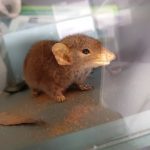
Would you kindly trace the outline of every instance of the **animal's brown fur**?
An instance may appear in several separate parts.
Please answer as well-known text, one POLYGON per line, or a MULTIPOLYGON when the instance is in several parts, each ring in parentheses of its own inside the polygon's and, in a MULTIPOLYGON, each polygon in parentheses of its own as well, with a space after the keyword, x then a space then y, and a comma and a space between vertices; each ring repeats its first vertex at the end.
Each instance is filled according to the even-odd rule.
MULTIPOLYGON (((66 98, 63 96, 63 92, 73 83, 76 83, 82 90, 86 90, 90 89, 90 86, 85 85, 84 83, 87 77, 90 73, 92 69, 96 67, 101 66, 96 63, 98 60, 101 61, 100 59, 104 59, 104 57, 101 57, 102 53, 105 55, 100 42, 97 40, 93 38, 83 35, 78 34, 76 35, 68 36, 63 39, 59 42, 64 44, 69 48, 71 56, 72 64, 70 65, 59 65, 56 60, 53 53, 52 52, 52 48, 55 43, 57 43, 57 41, 47 41, 49 40, 39 42, 34 45, 33 46, 27 55, 24 64, 24 73, 25 79, 30 88, 35 92, 43 92, 50 96, 51 98, 55 98, 60 101, 62 101, 66 98), (82 53, 82 49, 86 48, 90 50, 90 54, 86 55, 82 53)), ((106 53, 109 54, 113 55, 113 53, 107 51, 106 53)), ((115 58, 111 57, 109 61, 113 60, 115 58)))

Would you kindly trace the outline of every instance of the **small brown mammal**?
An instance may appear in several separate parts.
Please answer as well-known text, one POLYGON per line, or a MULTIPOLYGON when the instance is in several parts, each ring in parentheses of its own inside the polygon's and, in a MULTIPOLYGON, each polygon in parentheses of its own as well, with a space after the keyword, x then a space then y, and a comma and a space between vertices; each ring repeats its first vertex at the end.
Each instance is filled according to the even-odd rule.
POLYGON ((33 46, 27 55, 24 64, 24 74, 25 80, 35 96, 42 92, 53 98, 61 102, 65 100, 65 96, 63 94, 70 85, 74 83, 78 85, 81 90, 87 90, 91 89, 91 86, 86 84, 85 81, 88 76, 94 67, 95 68, 101 66, 108 65, 111 61, 115 59, 115 55, 111 52, 102 46, 101 42, 91 37, 85 35, 79 34, 68 36, 64 38, 60 41, 47 41, 49 40, 39 42, 34 45, 33 46))

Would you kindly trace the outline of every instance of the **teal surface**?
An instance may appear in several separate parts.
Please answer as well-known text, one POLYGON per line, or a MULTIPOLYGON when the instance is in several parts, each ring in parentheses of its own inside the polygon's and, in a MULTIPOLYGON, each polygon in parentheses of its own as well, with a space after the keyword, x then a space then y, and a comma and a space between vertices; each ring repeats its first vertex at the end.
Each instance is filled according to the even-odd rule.
POLYGON ((106 126, 110 128, 105 128, 105 124, 106 123, 119 119, 121 115, 107 108, 104 108, 101 104, 101 88, 100 84, 101 80, 101 70, 99 69, 94 71, 94 72, 89 79, 89 81, 94 87, 94 89, 90 91, 71 90, 66 93, 67 99, 64 103, 59 103, 49 99, 49 98, 44 95, 35 99, 31 97, 29 90, 17 93, 13 95, 5 94, 0 96, 0 115, 2 111, 3 112, 18 116, 18 115, 25 116, 27 118, 31 118, 44 121, 44 124, 31 125, 9 126, 0 126, 0 144, 3 150, 18 150, 47 141, 47 140, 54 144, 53 147, 59 146, 59 148, 65 146, 64 150, 71 149, 69 148, 77 145, 73 142, 76 140, 79 145, 79 147, 87 141, 89 142, 88 146, 96 142, 98 145, 99 137, 103 141, 110 138, 113 138, 115 133, 116 136, 124 131, 123 124, 120 124, 121 128, 120 127, 117 133, 113 128, 115 126, 107 123, 106 126), (66 140, 68 141, 68 137, 71 143, 67 145, 62 145, 63 141, 66 140), (61 139, 57 137, 65 137, 61 139), (80 138, 84 138, 84 142, 80 138), (97 127, 100 125, 101 128, 97 127), (109 134, 106 132, 109 131, 109 134))
POLYGON ((119 149, 126 150, 136 150, 150 145, 149 141, 150 139, 150 131, 147 120, 148 115, 150 118, 150 111, 147 111, 142 113, 128 117, 123 120, 123 119, 91 128, 75 133, 57 138, 52 140, 49 140, 40 144, 31 146, 29 147, 23 148, 23 150, 32 150, 30 149, 39 150, 43 149, 46 150, 52 149, 63 150, 114 150, 121 150, 119 149), (133 119, 135 123, 133 124, 133 119))
MULTIPOLYGON (((144 148, 148 146, 150 146, 150 141, 149 143, 150 139, 150 134, 145 136, 144 136, 140 138, 136 139, 126 142, 125 142, 121 144, 120 144, 107 148, 101 150, 146 150, 144 148)), ((150 147, 146 149, 147 150, 149 150, 150 148, 150 147)), ((98 149, 96 150, 100 150, 102 149, 98 149)))

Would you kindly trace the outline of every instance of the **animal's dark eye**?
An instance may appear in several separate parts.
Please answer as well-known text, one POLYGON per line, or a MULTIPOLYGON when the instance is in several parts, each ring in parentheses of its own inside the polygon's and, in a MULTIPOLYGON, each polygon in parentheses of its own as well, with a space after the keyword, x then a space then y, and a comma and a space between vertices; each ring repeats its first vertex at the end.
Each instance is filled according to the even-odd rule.
POLYGON ((91 53, 90 52, 89 49, 85 48, 87 49, 83 49, 82 52, 82 53, 87 54, 91 53))

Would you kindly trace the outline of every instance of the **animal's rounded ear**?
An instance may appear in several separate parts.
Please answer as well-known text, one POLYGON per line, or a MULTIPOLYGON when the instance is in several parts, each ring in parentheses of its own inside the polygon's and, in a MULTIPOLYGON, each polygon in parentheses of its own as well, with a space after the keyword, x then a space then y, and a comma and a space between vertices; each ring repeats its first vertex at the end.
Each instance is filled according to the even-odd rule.
POLYGON ((72 63, 72 59, 71 54, 69 49, 65 44, 61 43, 57 43, 55 44, 54 44, 52 48, 52 52, 54 55, 56 59, 58 64, 61 65, 71 65, 72 63))

